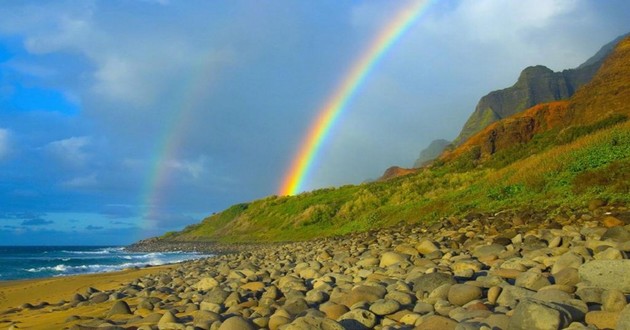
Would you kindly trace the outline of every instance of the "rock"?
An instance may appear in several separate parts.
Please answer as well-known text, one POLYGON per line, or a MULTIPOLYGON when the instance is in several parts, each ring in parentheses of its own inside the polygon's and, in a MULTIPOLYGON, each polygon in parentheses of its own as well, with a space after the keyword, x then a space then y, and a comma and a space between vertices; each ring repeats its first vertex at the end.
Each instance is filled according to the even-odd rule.
POLYGON ((617 249, 610 247, 611 248, 606 248, 606 249, 597 253, 593 256, 595 260, 615 260, 624 259, 624 257, 622 253, 617 249))
POLYGON ((535 291, 519 287, 507 285, 502 287, 501 293, 497 299, 497 304, 501 306, 515 307, 519 301, 523 300, 534 295, 535 291))
POLYGON ((337 319, 342 315, 348 312, 350 310, 344 305, 342 305, 330 302, 325 302, 327 303, 322 304, 319 306, 319 310, 325 313, 328 318, 333 319, 337 319))
POLYGON ((386 252, 382 254, 379 265, 381 267, 388 267, 395 264, 408 261, 407 256, 394 252, 389 251, 391 252, 386 252))
POLYGON ((287 317, 282 316, 278 315, 272 315, 269 319, 269 321, 268 326, 270 330, 274 330, 278 329, 282 326, 285 325, 290 324, 291 320, 287 317))
POLYGON ((232 316, 224 321, 219 328, 219 330, 255 330, 256 328, 247 320, 242 317, 238 316, 232 316))
POLYGON ((409 245, 405 244, 401 244, 397 246, 396 246, 394 250, 396 252, 407 255, 417 257, 418 255, 418 250, 413 247, 409 245))
POLYGON ((627 294, 630 293, 630 276, 626 276, 630 273, 630 260, 592 260, 579 267, 578 271, 580 279, 594 287, 606 289, 615 289, 627 294))
POLYGON ((511 318, 507 328, 509 330, 554 330, 561 329, 567 326, 571 323, 570 314, 560 306, 552 303, 548 303, 532 299, 527 299, 518 303, 518 304, 511 318))
POLYGON ((286 301, 283 307, 286 311, 292 315, 297 315, 308 309, 309 307, 305 299, 301 298, 293 298, 287 301, 286 301))
POLYGON ((614 312, 618 312, 624 309, 627 304, 626 296, 622 292, 618 290, 607 290, 603 292, 601 297, 602 303, 602 309, 605 311, 614 312))
POLYGON ((262 291, 264 290, 265 286, 266 285, 262 282, 249 282, 245 284, 244 284, 240 287, 242 290, 253 291, 257 292, 262 291))
POLYGON ((525 272, 516 277, 515 285, 521 287, 536 291, 543 287, 547 286, 551 284, 547 278, 540 273, 532 272, 525 272))
POLYGON ((630 232, 627 231, 624 227, 618 226, 617 227, 613 227, 606 230, 606 231, 601 237, 601 241, 607 240, 611 240, 617 242, 625 242, 630 240, 630 232))
POLYGON ((219 285, 219 282, 215 279, 211 277, 205 277, 196 283, 193 287, 194 288, 198 290, 205 291, 207 291, 216 287, 219 285))
POLYGON ((413 284, 414 290, 417 291, 421 290, 428 293, 432 292, 436 288, 445 284, 456 284, 455 280, 452 276, 442 273, 436 272, 434 273, 426 274, 412 280, 411 281, 413 284))
POLYGON ((375 314, 369 311, 362 309, 355 309, 348 312, 343 315, 337 320, 344 328, 349 329, 369 329, 373 328, 377 321, 377 318, 375 314))
POLYGON ((477 258, 481 258, 486 257, 492 255, 498 255, 502 252, 506 250, 505 246, 504 246, 500 244, 496 244, 492 243, 494 244, 480 246, 474 249, 472 255, 477 258))
POLYGON ((386 293, 386 289, 381 286, 360 285, 355 287, 348 293, 346 295, 343 300, 343 304, 350 307, 356 303, 362 301, 369 302, 373 302, 384 297, 386 293))
POLYGON ((122 314, 132 314, 128 304, 125 301, 119 300, 114 303, 114 304, 111 308, 107 316, 109 317, 113 315, 122 314))
POLYGON ((101 292, 99 292, 92 295, 89 300, 92 303, 101 303, 109 300, 109 296, 108 294, 101 292))
POLYGON ((400 305, 397 301, 393 300, 377 300, 370 306, 369 310, 375 314, 381 316, 392 314, 399 310, 400 309, 400 305))
POLYGON ((596 209, 606 205, 607 204, 606 201, 599 199, 593 199, 588 202, 588 209, 591 211, 597 210, 596 209))
POLYGON ((614 329, 618 321, 620 316, 620 312, 598 311, 592 311, 587 313, 585 317, 585 321, 588 325, 592 325, 599 329, 614 329))
POLYGON ((311 316, 307 315, 307 316, 296 318, 290 325, 282 329, 285 330, 340 330, 344 330, 344 327, 335 321, 330 319, 311 316))
POLYGON ((478 299, 482 297, 482 290, 478 287, 466 284, 455 284, 450 287, 448 293, 448 300, 452 305, 462 306, 473 300, 478 299))
POLYGON ((178 323, 179 321, 179 320, 174 314, 169 311, 166 311, 161 317, 158 323, 158 324, 167 323, 178 323))
POLYGON ((551 272, 554 275, 564 269, 569 267, 577 269, 584 262, 584 258, 580 255, 573 252, 566 252, 556 260, 552 267, 551 272))
POLYGON ((416 244, 415 248, 420 254, 424 255, 429 254, 435 252, 439 250, 438 246, 433 242, 427 239, 422 240, 416 244))
POLYGON ((488 301, 490 304, 494 304, 497 302, 497 298, 498 298, 501 292, 502 288, 498 286, 493 286, 488 289, 487 296, 488 301))
POLYGON ((417 327, 417 329, 430 330, 455 330, 457 326, 457 322, 456 321, 446 317, 437 315, 433 315, 425 318, 417 327))
POLYGON ((618 330, 630 330, 630 304, 629 304, 620 312, 619 317, 615 329, 618 330))
POLYGON ((615 217, 611 216, 605 216, 601 221, 604 226, 604 227, 609 228, 621 226, 624 226, 625 224, 623 221, 615 217))
POLYGON ((71 301, 76 303, 85 301, 87 299, 84 296, 78 293, 75 293, 72 298, 71 301))
POLYGON ((559 271, 553 275, 554 280, 556 284, 566 285, 571 286, 575 286, 580 280, 577 268, 568 267, 559 271))
POLYGON ((202 322, 208 322, 212 323, 216 321, 220 321, 221 320, 221 316, 217 313, 209 311, 207 311, 199 310, 194 313, 194 318, 193 318, 195 323, 202 322))

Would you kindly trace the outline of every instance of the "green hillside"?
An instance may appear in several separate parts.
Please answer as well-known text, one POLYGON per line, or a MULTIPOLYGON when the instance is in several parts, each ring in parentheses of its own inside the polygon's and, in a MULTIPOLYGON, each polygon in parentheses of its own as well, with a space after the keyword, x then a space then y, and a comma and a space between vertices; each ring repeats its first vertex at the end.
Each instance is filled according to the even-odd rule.
POLYGON ((528 214, 545 211, 547 217, 560 216, 568 209, 578 210, 586 207, 592 201, 624 205, 630 203, 630 120, 630 37, 620 43, 606 60, 592 81, 584 86, 570 100, 539 105, 514 116, 496 122, 474 135, 458 148, 446 152, 430 167, 421 169, 414 173, 387 181, 319 190, 288 197, 273 196, 252 202, 235 205, 179 232, 168 233, 160 239, 169 241, 217 241, 221 242, 288 241, 351 233, 401 223, 436 222, 452 216, 463 217, 470 214, 506 212, 528 214))

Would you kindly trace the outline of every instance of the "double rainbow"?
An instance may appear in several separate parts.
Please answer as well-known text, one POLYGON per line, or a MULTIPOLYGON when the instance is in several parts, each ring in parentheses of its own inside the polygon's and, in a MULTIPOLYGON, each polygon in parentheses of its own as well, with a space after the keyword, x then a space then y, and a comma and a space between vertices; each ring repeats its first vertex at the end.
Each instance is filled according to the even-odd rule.
POLYGON ((338 86, 320 109, 316 118, 304 138, 296 155, 293 159, 291 165, 284 178, 278 193, 280 195, 294 195, 302 191, 303 186, 323 145, 324 140, 328 137, 339 117, 351 99, 382 57, 409 28, 419 19, 429 6, 430 0, 419 0, 412 3, 400 11, 390 23, 385 26, 367 49, 355 63, 338 86))

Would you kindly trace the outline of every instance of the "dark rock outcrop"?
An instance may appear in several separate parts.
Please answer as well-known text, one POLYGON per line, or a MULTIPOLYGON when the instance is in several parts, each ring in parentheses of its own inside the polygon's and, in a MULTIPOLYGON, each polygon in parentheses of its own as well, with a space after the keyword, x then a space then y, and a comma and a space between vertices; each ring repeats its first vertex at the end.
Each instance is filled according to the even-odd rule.
POLYGON ((596 54, 577 68, 556 72, 542 65, 528 67, 522 71, 516 83, 508 88, 491 92, 480 99, 473 113, 468 119, 459 135, 453 142, 454 146, 459 146, 469 138, 494 122, 521 112, 541 103, 568 99, 582 86, 590 81, 598 70, 603 62, 613 49, 624 37, 619 37, 601 48, 596 54))

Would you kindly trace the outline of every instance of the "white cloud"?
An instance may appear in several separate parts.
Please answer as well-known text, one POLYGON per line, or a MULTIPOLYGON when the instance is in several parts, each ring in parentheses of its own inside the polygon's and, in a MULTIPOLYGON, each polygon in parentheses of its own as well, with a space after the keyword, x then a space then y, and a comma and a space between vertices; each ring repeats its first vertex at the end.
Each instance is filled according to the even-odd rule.
POLYGON ((91 144, 91 138, 86 136, 82 136, 80 137, 73 137, 61 140, 51 142, 45 146, 45 150, 47 151, 57 159, 66 165, 74 167, 84 167, 89 159, 89 156, 85 149, 85 148, 91 144))
POLYGON ((518 1, 484 0, 464 0, 447 20, 465 25, 468 29, 462 30, 471 38, 484 42, 507 41, 511 38, 521 39, 533 30, 545 28, 556 21, 559 16, 569 14, 578 7, 580 1, 570 0, 540 0, 518 1))
POLYGON ((9 155, 10 151, 10 133, 8 129, 6 129, 0 128, 0 160, 1 160, 5 158, 9 155))

